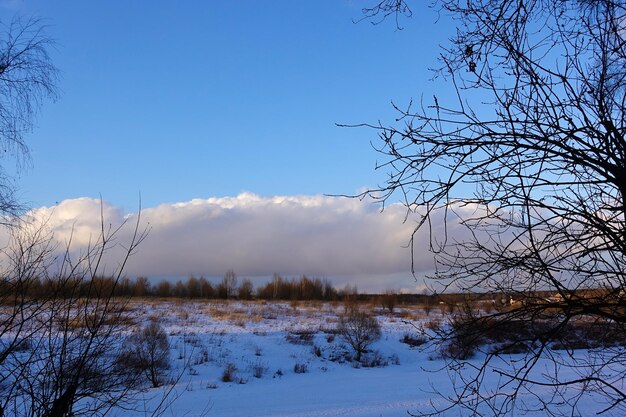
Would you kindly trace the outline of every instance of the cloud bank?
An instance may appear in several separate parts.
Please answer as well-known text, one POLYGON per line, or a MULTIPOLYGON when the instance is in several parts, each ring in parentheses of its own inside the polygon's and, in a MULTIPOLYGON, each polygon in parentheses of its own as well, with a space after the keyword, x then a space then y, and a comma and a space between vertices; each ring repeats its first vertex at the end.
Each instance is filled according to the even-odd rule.
MULTIPOLYGON (((321 277, 343 277, 362 288, 372 287, 376 280, 378 288, 416 286, 410 273, 411 254, 406 246, 415 225, 414 220, 405 221, 406 209, 400 205, 390 205, 381 212, 379 205, 355 199, 320 196, 285 196, 263 197, 247 192, 234 197, 199 199, 141 210, 141 222, 150 228, 149 234, 129 263, 126 270, 129 275, 166 276, 185 276, 190 274, 220 276, 228 269, 233 269, 241 276, 268 276, 275 272, 288 276, 304 274, 321 277), (380 282, 381 277, 396 277, 384 283, 380 282)), ((83 248, 100 233, 102 213, 106 225, 118 225, 129 220, 116 239, 121 244, 130 239, 133 220, 138 213, 126 213, 111 204, 87 197, 63 201, 56 206, 34 209, 28 214, 31 218, 45 220, 61 247, 71 240, 74 251, 83 248)), ((418 274, 433 269, 433 257, 428 251, 428 232, 420 232, 416 239, 415 267, 418 274)))

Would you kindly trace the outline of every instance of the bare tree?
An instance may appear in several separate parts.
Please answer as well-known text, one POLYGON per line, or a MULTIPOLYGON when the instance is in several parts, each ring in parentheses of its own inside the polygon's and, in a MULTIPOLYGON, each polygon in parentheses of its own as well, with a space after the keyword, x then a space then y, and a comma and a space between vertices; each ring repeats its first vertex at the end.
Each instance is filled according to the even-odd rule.
MULTIPOLYGON (((467 408, 469 413, 502 415, 516 408, 540 410, 553 414, 576 414, 581 401, 596 405, 595 412, 623 414, 626 407, 624 384, 626 304, 626 80, 626 4, 618 0, 476 0, 439 0, 434 3, 441 13, 457 21, 457 31, 440 55, 441 65, 436 74, 448 81, 458 100, 444 104, 438 98, 399 110, 398 122, 391 125, 369 125, 380 133, 379 151, 387 157, 379 167, 388 171, 387 183, 365 194, 386 202, 401 196, 409 211, 421 217, 418 228, 429 230, 433 222, 457 223, 465 229, 460 235, 431 236, 431 250, 436 254, 437 268, 430 281, 437 291, 478 291, 509 295, 517 302, 486 317, 457 320, 440 337, 441 343, 466 331, 486 332, 513 323, 531 323, 517 334, 524 339, 524 358, 514 362, 497 360, 508 350, 503 346, 488 352, 482 366, 472 362, 457 363, 466 373, 459 374, 452 406, 467 408), (586 324, 609 330, 612 338, 598 348, 560 350, 566 329, 586 324), (492 371, 499 375, 497 388, 481 383, 492 371), (552 291, 550 298, 540 291, 552 291)), ((402 0, 385 0, 363 11, 372 19, 411 14, 408 3, 402 0)))
POLYGON ((398 303, 398 291, 391 289, 387 289, 377 298, 382 308, 388 310, 389 314, 393 313, 395 308, 398 303))
MULTIPOLYGON (((21 168, 24 162, 28 160, 28 149, 23 136, 32 129, 33 121, 44 99, 57 97, 56 87, 57 71, 50 58, 49 51, 53 42, 45 33, 45 25, 37 19, 20 20, 15 19, 9 23, 0 24, 0 150, 5 162, 0 164, 0 223, 3 227, 15 224, 17 215, 22 207, 15 198, 13 181, 8 172, 6 164, 8 155, 15 158, 17 168, 21 168)), ((39 319, 45 310, 46 301, 52 294, 42 294, 38 289, 41 283, 40 278, 45 267, 43 260, 49 258, 52 248, 50 241, 42 230, 27 233, 19 227, 10 231, 11 243, 2 250, 5 260, 4 269, 0 283, 0 304, 2 308, 0 315, 0 416, 4 415, 16 388, 11 382, 22 377, 22 367, 14 366, 17 355, 21 361, 29 361, 34 358, 30 352, 31 338, 45 328, 39 319)))
POLYGON ((236 273, 232 269, 226 270, 226 272, 220 284, 218 284, 218 291, 220 298, 230 299, 234 297, 237 293, 238 283, 238 279, 236 273))
MULTIPOLYGON (((17 158, 18 167, 28 159, 28 149, 24 137, 32 128, 34 119, 45 98, 57 98, 57 70, 52 63, 49 52, 53 42, 46 34, 43 22, 36 19, 21 20, 15 19, 8 24, 0 25, 0 147, 3 155, 11 155, 17 158)), ((6 170, 6 166, 0 164, 0 214, 5 218, 2 223, 7 223, 7 215, 12 216, 18 213, 21 206, 15 198, 13 182, 6 170)))
POLYGON ((357 362, 361 361, 362 355, 367 352, 370 346, 381 337, 381 328, 376 318, 364 311, 354 304, 346 304, 346 311, 340 315, 337 330, 342 337, 352 348, 356 354, 355 359, 357 362))
MULTIPOLYGON (((16 159, 16 167, 20 170, 29 157, 25 136, 32 128, 34 120, 44 100, 56 98, 57 71, 50 58, 49 52, 53 42, 46 34, 43 22, 36 19, 16 20, 0 25, 0 154, 5 158, 0 165, 0 226, 11 226, 11 242, 0 250, 2 257, 0 285, 0 416, 40 416, 49 417, 106 415, 112 408, 136 405, 135 375, 118 366, 116 359, 121 345, 121 332, 129 323, 123 300, 113 297, 127 261, 145 236, 137 216, 134 232, 124 248, 113 276, 105 277, 104 260, 110 250, 117 246, 116 236, 122 228, 107 226, 103 218, 99 236, 80 253, 74 253, 71 240, 59 256, 57 244, 45 225, 33 224, 27 220, 15 218, 22 208, 14 197, 14 187, 6 164, 9 156, 16 159)), ((163 411, 164 398, 156 411, 163 411)))
POLYGON ((103 218, 100 237, 77 255, 73 253, 70 241, 60 256, 56 256, 53 236, 45 232, 45 227, 22 226, 8 254, 9 270, 4 273, 9 283, 22 283, 35 273, 44 287, 45 296, 19 295, 2 311, 10 311, 10 320, 0 322, 0 332, 11 335, 8 345, 4 342, 0 364, 1 415, 16 416, 45 416, 49 417, 106 415, 114 407, 134 407, 137 374, 119 366, 117 359, 121 349, 124 331, 131 322, 125 308, 125 301, 114 297, 116 286, 121 280, 124 268, 129 258, 146 235, 140 228, 140 220, 138 215, 132 236, 125 245, 115 273, 108 279, 99 278, 105 267, 105 255, 116 246, 116 236, 124 225, 114 228, 106 226, 103 218))
POLYGON ((54 246, 48 236, 39 229, 33 232, 26 231, 22 228, 9 228, 11 238, 9 244, 1 252, 4 258, 4 267, 0 289, 0 416, 4 416, 6 407, 11 403, 15 393, 15 381, 23 377, 24 368, 20 363, 30 363, 34 357, 32 339, 46 328, 40 317, 46 314, 46 304, 54 294, 44 294, 36 289, 40 278, 45 271, 45 260, 51 256, 54 246))
POLYGON ((254 288, 252 282, 248 279, 244 279, 238 289, 237 293, 240 300, 251 300, 252 298, 254 288))

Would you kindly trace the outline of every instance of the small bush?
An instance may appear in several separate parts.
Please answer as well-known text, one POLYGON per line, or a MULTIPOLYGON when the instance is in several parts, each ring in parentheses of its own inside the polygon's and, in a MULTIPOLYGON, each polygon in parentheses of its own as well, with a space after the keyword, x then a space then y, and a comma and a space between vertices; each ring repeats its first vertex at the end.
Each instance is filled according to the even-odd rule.
POLYGON ((453 339, 447 343, 442 345, 439 350, 440 355, 444 358, 454 359, 459 360, 463 360, 471 358, 475 356, 478 346, 479 345, 465 345, 460 343, 458 339, 453 339))
POLYGON ((262 363, 258 360, 257 362, 253 364, 251 368, 253 377, 257 378, 258 379, 262 378, 268 368, 262 363))
POLYGON ((437 319, 431 319, 426 322, 424 326, 425 328, 434 332, 439 332, 441 329, 441 320, 437 319))
POLYGON ((313 340, 315 333, 310 330, 293 330, 288 332, 286 336, 286 340, 291 343, 296 344, 311 344, 313 340))
POLYGON ((411 347, 417 347, 422 345, 426 343, 427 339, 423 337, 416 335, 412 335, 407 333, 403 335, 402 339, 400 339, 400 342, 408 345, 411 347))
POLYGON ((194 365, 200 365, 209 362, 209 351, 204 346, 195 356, 193 362, 194 365))
POLYGON ((359 362, 361 366, 366 368, 370 367, 383 367, 388 366, 388 359, 382 356, 379 351, 375 351, 364 354, 359 362))
POLYGON ((235 374, 237 370, 236 366, 232 363, 228 363, 224 369, 222 375, 221 380, 226 383, 234 381, 235 377, 235 374))
POLYGON ((349 352, 348 352, 343 348, 340 347, 332 349, 328 355, 328 358, 331 362, 344 363, 351 360, 351 356, 349 352))
POLYGON ((159 323, 155 321, 152 321, 139 331, 128 337, 120 354, 117 359, 117 365, 124 368, 131 372, 135 372, 137 376, 144 374, 154 388, 161 386, 164 380, 164 373, 170 366, 170 349, 169 340, 167 334, 159 323))
POLYGON ((312 349, 313 353, 316 357, 321 357, 322 355, 322 351, 320 346, 314 345, 312 349))
POLYGON ((469 315, 458 315, 453 317, 450 324, 451 328, 451 335, 440 348, 440 353, 442 357, 458 360, 463 360, 468 359, 474 356, 479 347, 487 342, 485 331, 486 321, 480 318, 469 315))
POLYGON ((307 364, 303 363, 296 363, 294 366, 294 373, 299 374, 307 373, 308 371, 308 369, 307 364))

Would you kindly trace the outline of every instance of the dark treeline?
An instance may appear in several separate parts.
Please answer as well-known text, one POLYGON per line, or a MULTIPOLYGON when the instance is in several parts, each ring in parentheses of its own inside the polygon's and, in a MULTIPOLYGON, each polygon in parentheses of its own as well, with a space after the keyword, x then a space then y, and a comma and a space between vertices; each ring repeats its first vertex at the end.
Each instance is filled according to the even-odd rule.
POLYGON ((275 274, 270 282, 267 283, 263 286, 258 288, 256 292, 258 298, 269 300, 335 300, 345 297, 344 291, 338 292, 328 280, 314 279, 310 279, 304 276, 298 279, 287 280, 275 274))
MULTIPOLYGON (((219 283, 214 283, 203 277, 191 276, 185 280, 178 280, 177 282, 163 281, 153 284, 145 277, 114 279, 110 277, 96 277, 90 280, 68 278, 60 279, 32 279, 26 288, 20 285, 20 292, 29 297, 38 298, 53 295, 60 297, 93 296, 99 294, 111 294, 122 297, 148 297, 201 299, 278 300, 322 300, 327 301, 340 300, 350 295, 347 290, 337 291, 328 280, 303 276, 296 278, 286 279, 275 273, 271 281, 256 288, 249 279, 239 280, 234 271, 228 271, 219 283)), ((0 294, 14 294, 13 285, 9 279, 1 279, 0 284, 0 294)))
MULTIPOLYGON (((374 302, 391 311, 396 304, 425 304, 430 305, 443 304, 451 306, 477 302, 489 301, 504 305, 508 304, 512 301, 526 301, 536 299, 546 299, 553 295, 554 291, 537 291, 530 293, 481 293, 413 294, 387 290, 381 294, 358 293, 357 288, 348 286, 344 289, 337 290, 328 279, 310 278, 304 275, 298 278, 284 278, 277 274, 264 284, 255 288, 250 278, 239 280, 234 271, 228 271, 219 283, 214 283, 203 277, 191 276, 185 280, 171 281, 160 281, 154 285, 147 277, 113 279, 112 277, 95 277, 89 280, 84 277, 48 278, 44 279, 32 278, 26 283, 22 282, 18 285, 9 278, 0 279, 0 303, 10 302, 11 298, 17 297, 42 298, 107 297, 111 295, 122 297, 149 297, 194 299, 283 300, 288 301, 299 300, 341 301, 348 300, 366 302, 374 302)), ((587 297, 591 296, 587 291, 577 291, 580 296, 587 297)))

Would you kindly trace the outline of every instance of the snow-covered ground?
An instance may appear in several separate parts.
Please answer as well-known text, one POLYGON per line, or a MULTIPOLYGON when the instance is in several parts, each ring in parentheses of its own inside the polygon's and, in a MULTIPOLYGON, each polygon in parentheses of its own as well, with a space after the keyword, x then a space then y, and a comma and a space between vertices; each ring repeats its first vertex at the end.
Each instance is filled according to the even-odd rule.
MULTIPOLYGON (((429 374, 422 368, 429 360, 427 353, 400 342, 404 334, 417 335, 416 327, 427 317, 423 311, 399 311, 392 315, 380 313, 377 318, 382 328, 382 338, 372 346, 369 356, 382 362, 386 366, 358 367, 344 356, 350 350, 339 336, 334 334, 338 316, 343 310, 343 304, 301 302, 287 303, 156 302, 148 304, 133 304, 133 316, 141 320, 157 319, 170 335, 173 366, 169 372, 171 377, 182 375, 172 396, 171 412, 176 415, 197 416, 204 414, 224 417, 245 416, 389 416, 406 415, 407 410, 419 410, 435 397, 422 391, 429 388, 428 381, 440 385, 447 381, 447 375, 429 374), (232 382, 223 382, 222 377, 225 369, 233 364, 236 369, 232 382)), ((159 400, 166 387, 149 391, 144 395, 159 400)), ((432 312, 430 318, 436 318, 439 312, 432 312)))
MULTIPOLYGON (((446 364, 431 351, 413 347, 401 342, 404 335, 417 335, 419 326, 433 320, 440 320, 443 313, 436 308, 427 317, 424 311, 403 307, 392 315, 378 310, 376 316, 382 328, 382 338, 372 346, 369 358, 376 357, 386 366, 358 367, 344 357, 347 348, 341 338, 332 332, 344 305, 331 303, 191 302, 164 302, 133 303, 133 316, 139 321, 158 319, 170 336, 173 366, 169 371, 170 378, 180 377, 170 395, 171 404, 165 415, 239 417, 258 416, 295 417, 334 416, 361 417, 406 416, 408 412, 432 411, 432 404, 444 404, 435 392, 450 393, 452 372, 447 369, 446 364), (234 369, 231 382, 223 382, 224 369, 234 369)), ((153 406, 171 386, 166 386, 144 392, 148 404, 153 406)), ((528 415, 544 415, 541 411, 528 415)))

